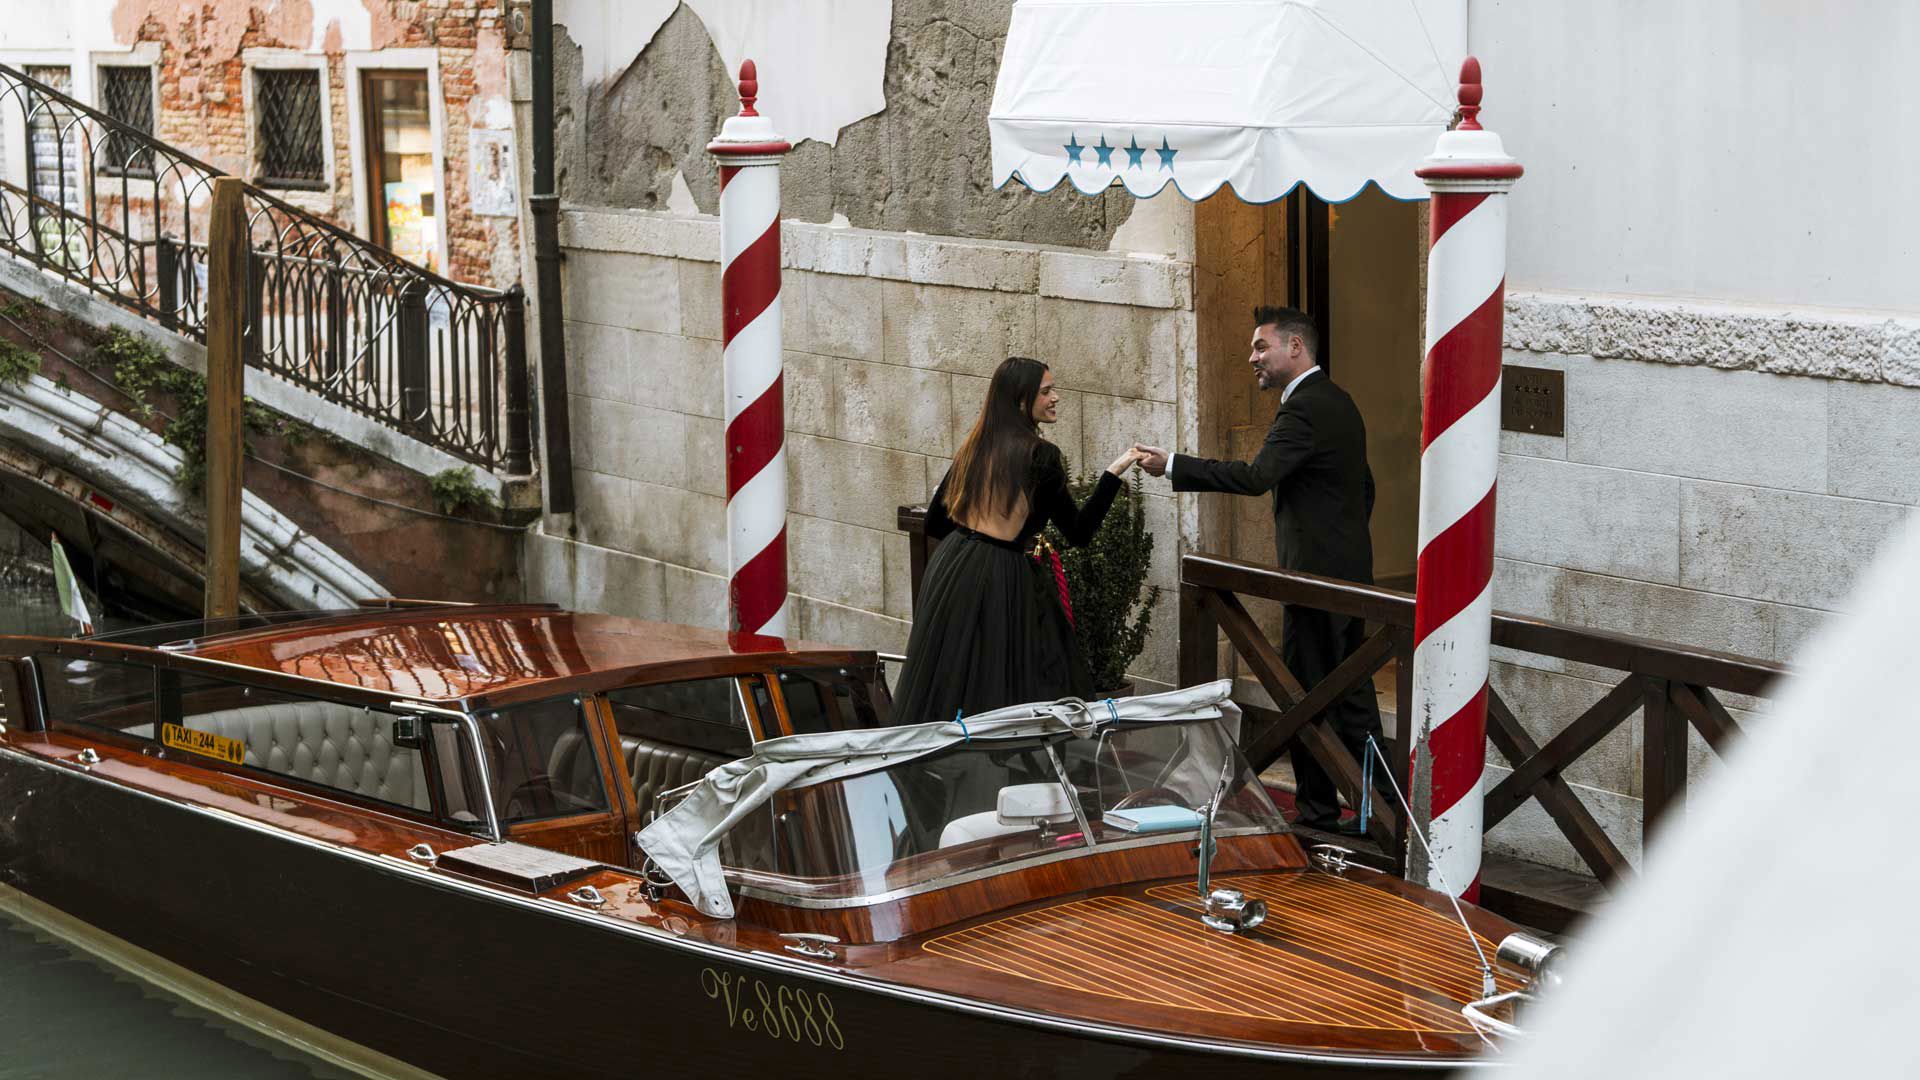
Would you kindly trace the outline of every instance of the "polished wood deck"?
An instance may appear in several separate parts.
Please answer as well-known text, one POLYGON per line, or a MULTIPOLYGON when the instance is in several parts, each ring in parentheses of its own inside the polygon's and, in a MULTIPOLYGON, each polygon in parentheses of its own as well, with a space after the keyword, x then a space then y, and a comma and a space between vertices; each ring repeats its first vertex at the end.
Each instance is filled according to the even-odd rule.
MULTIPOLYGON (((1000 974, 1132 1003, 1305 1026, 1413 1034, 1472 1035, 1458 1007, 1481 996, 1480 967, 1460 925, 1425 907, 1371 886, 1324 874, 1295 872, 1220 879, 1269 904, 1268 922, 1252 934, 1224 935, 1203 926, 1194 915, 1199 903, 1192 882, 1156 886, 1138 896, 1095 896, 986 922, 926 941, 927 953, 1000 974)), ((1503 992, 1519 985, 1504 976, 1496 981, 1503 992)), ((1496 943, 1479 937, 1480 946, 1491 956, 1496 943)))

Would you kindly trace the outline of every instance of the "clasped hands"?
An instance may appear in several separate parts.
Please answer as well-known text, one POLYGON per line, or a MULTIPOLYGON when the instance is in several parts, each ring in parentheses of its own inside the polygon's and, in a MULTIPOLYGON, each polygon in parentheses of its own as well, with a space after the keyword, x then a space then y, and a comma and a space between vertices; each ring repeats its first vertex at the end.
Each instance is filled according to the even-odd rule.
POLYGON ((1170 455, 1166 449, 1142 444, 1136 444, 1121 454, 1109 467, 1107 471, 1117 476, 1123 476, 1131 468, 1137 464, 1152 476, 1159 477, 1165 475, 1170 455))

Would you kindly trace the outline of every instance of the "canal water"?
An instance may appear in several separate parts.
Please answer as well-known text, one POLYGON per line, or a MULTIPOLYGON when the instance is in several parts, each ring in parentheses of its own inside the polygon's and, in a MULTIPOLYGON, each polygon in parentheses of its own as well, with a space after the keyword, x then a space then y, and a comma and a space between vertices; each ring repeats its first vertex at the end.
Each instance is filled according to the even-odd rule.
MULTIPOLYGON (((165 993, 0 913, 0 1080, 72 1080, 204 1078, 211 1080, 343 1080, 350 1075, 165 993)), ((0 633, 67 634, 74 626, 59 610, 44 548, 35 549, 13 535, 0 535, 0 633)), ((106 629, 115 621, 94 606, 106 629)), ((0 534, 12 531, 0 518, 0 534)))

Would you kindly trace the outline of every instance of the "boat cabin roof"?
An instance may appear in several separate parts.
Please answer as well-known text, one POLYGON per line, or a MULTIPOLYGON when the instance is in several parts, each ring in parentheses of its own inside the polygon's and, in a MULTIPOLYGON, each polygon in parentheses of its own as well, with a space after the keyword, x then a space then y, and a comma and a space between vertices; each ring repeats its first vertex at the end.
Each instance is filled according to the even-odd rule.
MULTIPOLYGON (((551 605, 435 606, 312 614, 305 618, 194 638, 190 623, 176 640, 160 642, 149 637, 139 652, 162 654, 170 667, 237 666, 272 675, 329 683, 347 689, 480 709, 572 693, 591 693, 633 684, 761 672, 780 667, 838 666, 875 663, 874 652, 753 634, 740 634, 603 614, 565 611, 551 605)), ((60 653, 118 650, 129 646, 80 640, 61 642, 60 653)))

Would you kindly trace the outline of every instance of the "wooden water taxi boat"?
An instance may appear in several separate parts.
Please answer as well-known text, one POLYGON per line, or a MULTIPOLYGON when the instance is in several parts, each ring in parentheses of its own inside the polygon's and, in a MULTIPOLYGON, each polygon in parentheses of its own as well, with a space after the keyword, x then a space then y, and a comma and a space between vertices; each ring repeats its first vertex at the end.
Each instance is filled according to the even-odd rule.
POLYGON ((858 1075, 907 1067, 916 1076, 1144 1075, 1232 1065, 1279 1077, 1430 1075, 1480 1062, 1484 1036, 1462 1007, 1523 988, 1536 971, 1483 958, 1530 956, 1513 926, 1469 907, 1461 923, 1444 897, 1301 848, 1234 747, 1230 715, 1200 696, 1057 709, 973 726, 960 737, 894 722, 875 653, 519 605, 401 607, 150 629, 108 639, 0 638, 0 905, 44 923, 77 926, 264 1009, 280 1024, 337 1035, 385 1066, 453 1077, 566 1077, 778 1069, 792 1075, 858 1075), (838 741, 871 760, 819 766, 818 747, 838 741))

